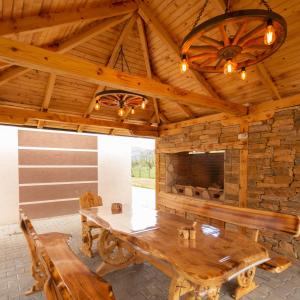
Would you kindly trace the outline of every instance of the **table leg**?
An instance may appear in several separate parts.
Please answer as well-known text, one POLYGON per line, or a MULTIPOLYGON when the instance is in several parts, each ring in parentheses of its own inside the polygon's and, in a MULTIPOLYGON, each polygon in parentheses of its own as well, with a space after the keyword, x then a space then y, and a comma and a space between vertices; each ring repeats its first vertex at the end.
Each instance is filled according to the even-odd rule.
POLYGON ((238 286, 235 291, 233 297, 236 299, 240 299, 240 298, 254 290, 254 289, 258 287, 254 280, 256 269, 256 267, 254 267, 244 272, 237 276, 237 280, 238 286))
POLYGON ((103 230, 102 234, 100 236, 98 243, 98 250, 99 254, 103 261, 97 269, 97 273, 101 276, 107 274, 116 270, 122 269, 132 264, 137 264, 142 263, 145 261, 139 257, 134 249, 127 243, 117 238, 107 230, 103 230))
POLYGON ((168 300, 179 300, 181 296, 186 295, 187 299, 191 300, 197 298, 191 298, 193 295, 194 290, 194 286, 188 281, 181 277, 174 277, 171 279, 171 283, 169 289, 169 293, 168 300))
POLYGON ((93 239, 91 231, 91 227, 88 226, 86 222, 82 221, 82 244, 80 249, 82 253, 86 256, 91 257, 93 256, 91 248, 92 248, 92 245, 93 239))
POLYGON ((207 294, 209 300, 218 300, 220 295, 220 287, 212 287, 214 288, 209 288, 207 294))

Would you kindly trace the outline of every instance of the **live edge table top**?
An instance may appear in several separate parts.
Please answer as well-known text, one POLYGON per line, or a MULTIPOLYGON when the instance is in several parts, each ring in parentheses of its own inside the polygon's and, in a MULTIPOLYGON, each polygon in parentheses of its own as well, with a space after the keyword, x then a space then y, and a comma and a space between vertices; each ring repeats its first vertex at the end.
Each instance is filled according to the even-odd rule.
POLYGON ((112 214, 111 210, 101 206, 88 209, 81 209, 80 213, 103 228, 109 230, 114 235, 124 241, 128 242, 134 246, 139 250, 146 252, 152 256, 167 262, 172 265, 178 274, 182 275, 187 279, 193 282, 204 284, 220 284, 234 277, 238 274, 246 269, 264 262, 269 258, 267 250, 263 246, 241 234, 234 231, 220 229, 207 224, 196 223, 196 240, 184 240, 178 236, 178 229, 185 227, 192 226, 193 222, 182 217, 164 212, 153 210, 143 209, 131 210, 125 211, 119 214, 112 214))

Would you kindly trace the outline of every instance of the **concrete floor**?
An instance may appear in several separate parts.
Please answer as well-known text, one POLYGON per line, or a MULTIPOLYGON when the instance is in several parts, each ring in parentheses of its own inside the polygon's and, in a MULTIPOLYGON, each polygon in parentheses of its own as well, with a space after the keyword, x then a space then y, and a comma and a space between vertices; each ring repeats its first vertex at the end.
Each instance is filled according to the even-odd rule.
MULTIPOLYGON (((21 299, 45 299, 42 293, 38 293, 32 296, 24 297, 24 291, 31 286, 33 281, 30 272, 30 266, 31 262, 28 252, 27 245, 18 225, 0 226, 0 300, 21 299)), ((108 275, 104 278, 112 284, 117 300, 166 300, 169 283, 169 279, 156 269, 146 264, 127 268, 108 275)), ((300 300, 300 267, 294 266, 281 274, 271 274, 259 269, 255 280, 260 286, 254 291, 243 299, 248 299, 256 300, 261 299, 280 300, 284 299, 295 300, 300 300)), ((94 271, 101 260, 97 254, 93 259, 85 258, 79 253, 80 237, 80 219, 78 215, 74 215, 34 221, 33 223, 38 233, 55 231, 71 233, 73 237, 71 242, 71 246, 75 253, 94 271)), ((224 285, 220 299, 232 299, 230 295, 235 282, 230 282, 224 285)))

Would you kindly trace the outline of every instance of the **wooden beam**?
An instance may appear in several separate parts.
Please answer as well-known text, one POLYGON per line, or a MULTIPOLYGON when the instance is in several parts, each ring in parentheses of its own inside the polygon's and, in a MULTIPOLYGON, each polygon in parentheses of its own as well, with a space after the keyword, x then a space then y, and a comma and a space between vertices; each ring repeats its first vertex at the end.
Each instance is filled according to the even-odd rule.
POLYGON ((51 98, 54 88, 55 84, 56 76, 55 74, 50 74, 48 81, 44 98, 42 105, 41 111, 47 111, 50 103, 51 98))
POLYGON ((281 96, 279 92, 277 87, 273 81, 270 75, 263 64, 264 63, 261 63, 257 65, 256 64, 256 68, 257 72, 262 80, 264 84, 267 88, 272 94, 276 99, 281 99, 281 96))
POLYGON ((254 115, 262 112, 273 111, 286 108, 300 105, 300 93, 295 95, 283 98, 279 100, 268 101, 258 104, 251 106, 249 110, 249 114, 254 115))
MULTIPOLYGON (((127 15, 118 16, 103 20, 98 24, 88 29, 81 32, 66 40, 59 42, 54 45, 52 50, 56 51, 59 53, 65 53, 82 44, 92 39, 100 34, 117 25, 125 21, 129 18, 130 18, 131 14, 125 14, 127 15)), ((51 50, 51 47, 49 47, 49 50, 51 50)))
POLYGON ((246 122, 250 123, 268 119, 272 118, 275 112, 281 109, 285 109, 291 107, 300 106, 300 94, 296 94, 296 95, 280 99, 280 100, 267 101, 256 105, 250 106, 249 110, 249 114, 244 116, 238 117, 233 117, 232 115, 224 113, 215 114, 178 122, 161 125, 159 128, 160 132, 160 135, 167 135, 182 129, 183 128, 205 123, 214 122, 222 122, 222 124, 227 125, 242 124, 246 122))
POLYGON ((6 19, 0 21, 0 36, 20 33, 27 32, 36 32, 47 29, 53 27, 85 21, 90 21, 103 19, 126 14, 131 13, 137 9, 136 3, 132 2, 127 2, 127 3, 107 5, 107 4, 96 7, 88 8, 82 8, 70 11, 63 12, 59 13, 41 14, 34 16, 25 17, 14 19, 6 19))
POLYGON ((113 121, 104 120, 96 118, 85 118, 77 116, 65 114, 66 113, 56 113, 36 111, 27 109, 16 108, 10 107, 0 106, 0 123, 11 124, 24 125, 29 119, 63 123, 75 125, 92 126, 108 128, 114 128, 127 129, 131 131, 136 135, 140 135, 147 136, 157 136, 157 128, 152 126, 144 125, 139 125, 124 123, 113 121))
POLYGON ((115 45, 111 55, 108 62, 107 62, 106 66, 111 67, 113 67, 115 64, 119 54, 120 49, 125 39, 129 33, 131 31, 134 24, 136 22, 137 16, 135 13, 126 24, 121 32, 119 37, 115 45))
POLYGON ((146 78, 117 71, 107 67, 102 67, 79 58, 56 53, 30 45, 21 42, 0 38, 0 59, 9 63, 16 64, 25 67, 35 69, 46 72, 54 73, 64 76, 68 76, 99 85, 123 89, 144 94, 148 96, 174 101, 187 105, 191 105, 209 108, 239 115, 247 114, 247 109, 245 106, 214 98, 210 96, 198 94, 165 84, 146 78))
POLYGON ((181 110, 188 118, 192 118, 196 116, 195 115, 188 106, 184 105, 180 103, 177 103, 178 106, 181 110))
MULTIPOLYGON (((140 15, 149 26, 153 28, 156 33, 159 37, 165 44, 170 50, 170 51, 178 57, 179 60, 180 56, 180 52, 178 46, 174 41, 171 36, 167 31, 162 25, 157 18, 149 8, 144 2, 139 1, 139 7, 138 12, 140 15)), ((202 74, 195 70, 189 68, 189 71, 196 81, 198 81, 205 92, 206 92, 213 97, 220 98, 216 92, 208 82, 202 74)))
POLYGON ((0 86, 4 85, 5 84, 11 80, 16 78, 22 75, 23 75, 28 72, 28 69, 26 68, 21 67, 17 66, 12 66, 8 68, 0 73, 0 86))
MULTIPOLYGON (((103 21, 99 24, 87 30, 80 33, 80 34, 73 37, 55 46, 46 47, 46 49, 60 53, 65 53, 79 45, 85 42, 111 27, 112 27, 121 22, 124 21, 130 17, 129 15, 114 17, 103 21)), ((25 68, 17 66, 13 66, 0 73, 0 86, 4 84, 13 79, 25 74, 27 72, 32 70, 29 68, 25 68)), ((2 63, 7 65, 7 63, 2 63)))
MULTIPOLYGON (((141 17, 138 17, 137 20, 137 24, 140 40, 143 54, 145 63, 146 70, 148 78, 152 78, 152 70, 150 61, 150 57, 149 53, 148 44, 145 31, 143 19, 142 21, 141 17)), ((156 120, 158 124, 160 123, 160 119, 159 112, 158 103, 156 98, 153 98, 153 104, 156 117, 156 120)))

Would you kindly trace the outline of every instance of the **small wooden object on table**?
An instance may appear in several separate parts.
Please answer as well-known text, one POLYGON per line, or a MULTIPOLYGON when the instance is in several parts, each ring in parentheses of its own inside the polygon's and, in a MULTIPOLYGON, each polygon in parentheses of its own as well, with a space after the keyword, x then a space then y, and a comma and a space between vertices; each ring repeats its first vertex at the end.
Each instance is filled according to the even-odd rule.
POLYGON ((111 208, 112 214, 117 214, 122 213, 122 203, 112 203, 111 208))

